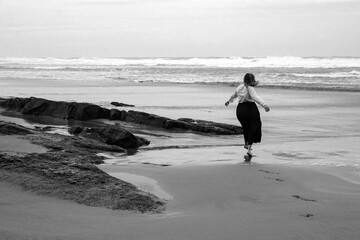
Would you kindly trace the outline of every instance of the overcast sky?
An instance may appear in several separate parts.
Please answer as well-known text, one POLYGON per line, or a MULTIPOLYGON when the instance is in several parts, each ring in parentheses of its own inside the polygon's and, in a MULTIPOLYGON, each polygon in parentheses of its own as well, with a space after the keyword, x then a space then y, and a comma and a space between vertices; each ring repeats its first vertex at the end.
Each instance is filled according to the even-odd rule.
POLYGON ((360 0, 0 0, 0 57, 178 57, 241 56, 360 56, 360 0))

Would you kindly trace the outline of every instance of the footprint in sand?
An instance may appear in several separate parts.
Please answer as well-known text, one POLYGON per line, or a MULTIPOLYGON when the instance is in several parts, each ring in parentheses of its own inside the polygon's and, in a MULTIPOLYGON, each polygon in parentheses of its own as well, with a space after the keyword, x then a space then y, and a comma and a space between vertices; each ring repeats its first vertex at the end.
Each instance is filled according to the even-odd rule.
MULTIPOLYGON (((269 177, 265 177, 263 178, 275 180, 279 182, 284 182, 285 180, 286 179, 276 178, 269 177)), ((277 175, 280 173, 277 173, 265 170, 260 169, 259 171, 269 174, 277 174, 277 175)))
POLYGON ((283 182, 286 180, 279 178, 275 178, 267 177, 263 177, 266 179, 270 179, 275 180, 279 182, 283 182))
POLYGON ((280 174, 278 173, 277 173, 265 170, 260 169, 259 171, 264 172, 270 174, 280 174))
POLYGON ((298 195, 293 195, 293 197, 300 200, 305 201, 318 202, 316 200, 312 199, 310 199, 304 198, 298 195))

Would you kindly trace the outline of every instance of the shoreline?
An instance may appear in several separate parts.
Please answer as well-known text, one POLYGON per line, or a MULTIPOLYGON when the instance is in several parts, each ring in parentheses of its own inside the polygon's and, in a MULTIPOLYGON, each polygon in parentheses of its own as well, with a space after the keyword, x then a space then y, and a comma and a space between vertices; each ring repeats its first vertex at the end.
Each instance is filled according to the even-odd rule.
MULTIPOLYGON (((227 87, 234 87, 238 86, 240 82, 195 82, 191 83, 185 82, 171 82, 149 81, 133 81, 129 80, 119 81, 111 80, 113 81, 107 81, 99 82, 93 81, 85 82, 81 80, 77 80, 73 81, 66 80, 62 81, 58 80, 51 80, 54 86, 58 86, 58 87, 70 85, 74 87, 81 87, 85 86, 94 88, 98 87, 115 86, 124 86, 128 87, 133 86, 173 86, 192 87, 190 86, 199 87, 214 87, 218 86, 227 87)), ((342 88, 338 86, 329 87, 329 86, 324 87, 314 86, 301 86, 279 85, 265 85, 260 82, 257 88, 264 89, 287 90, 302 91, 335 92, 353 92, 355 93, 360 92, 360 87, 356 88, 342 88)), ((31 87, 34 84, 26 83, 26 79, 16 77, 12 78, 7 77, 5 78, 0 78, 0 81, 7 82, 7 84, 3 83, 2 87, 13 86, 17 86, 16 81, 21 86, 31 87)), ((40 79, 35 82, 35 84, 39 84, 39 88, 44 86, 40 84, 49 84, 49 79, 40 79)), ((12 97, 13 95, 0 94, 0 96, 5 97, 12 97)))

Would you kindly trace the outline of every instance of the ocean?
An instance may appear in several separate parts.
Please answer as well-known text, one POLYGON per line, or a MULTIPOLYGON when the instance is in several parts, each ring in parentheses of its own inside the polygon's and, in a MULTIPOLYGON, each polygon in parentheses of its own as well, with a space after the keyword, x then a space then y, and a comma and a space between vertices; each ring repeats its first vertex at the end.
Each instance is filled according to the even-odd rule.
POLYGON ((360 91, 360 58, 348 57, 331 57, 327 58, 313 57, 228 57, 226 58, 0 58, 0 78, 19 78, 31 81, 38 79, 47 80, 78 81, 143 82, 189 84, 197 83, 212 84, 235 84, 241 81, 243 75, 248 72, 252 72, 260 82, 260 86, 280 88, 295 88, 304 89, 327 90, 360 91))

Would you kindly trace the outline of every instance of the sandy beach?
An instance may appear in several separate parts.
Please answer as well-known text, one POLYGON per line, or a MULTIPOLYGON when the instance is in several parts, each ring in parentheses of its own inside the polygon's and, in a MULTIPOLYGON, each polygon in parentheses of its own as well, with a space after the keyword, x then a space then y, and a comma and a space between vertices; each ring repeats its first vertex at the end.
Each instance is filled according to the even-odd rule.
MULTIPOLYGON (((121 157, 115 155, 99 168, 113 176, 124 177, 141 189, 158 195, 167 201, 165 213, 157 214, 144 214, 85 206, 68 201, 36 195, 1 181, 0 214, 0 238, 5 239, 300 239, 359 239, 360 203, 359 149, 360 95, 356 92, 312 91, 258 88, 258 93, 272 109, 269 113, 261 112, 263 124, 263 139, 261 144, 255 145, 253 164, 243 164, 243 136, 210 136, 186 132, 170 132, 152 128, 128 127, 134 132, 149 139, 151 144, 138 150, 136 154, 121 157)), ((110 108, 110 101, 118 101, 136 105, 135 109, 172 118, 188 117, 238 125, 234 112, 235 103, 227 108, 223 105, 235 88, 223 85, 196 85, 125 83, 119 85, 76 82, 58 82, 54 85, 44 82, 27 83, 21 80, 2 80, 0 96, 39 97, 55 100, 92 102, 110 108)), ((9 116, 0 116, 1 120, 21 122, 31 126, 42 124, 30 118, 24 120, 9 116)), ((2 145, 1 151, 14 151, 14 144, 2 145)), ((32 145, 23 144, 28 152, 32 145)))
POLYGON ((173 199, 169 201, 166 212, 162 214, 139 214, 89 207, 51 198, 37 196, 4 183, 1 184, 1 235, 3 239, 357 239, 360 233, 358 228, 359 220, 359 185, 344 180, 333 175, 330 170, 325 174, 323 169, 313 169, 276 165, 238 165, 182 167, 172 167, 164 169, 156 167, 119 167, 109 166, 101 168, 111 173, 123 172, 148 176, 158 181, 161 188, 171 194, 173 199))

